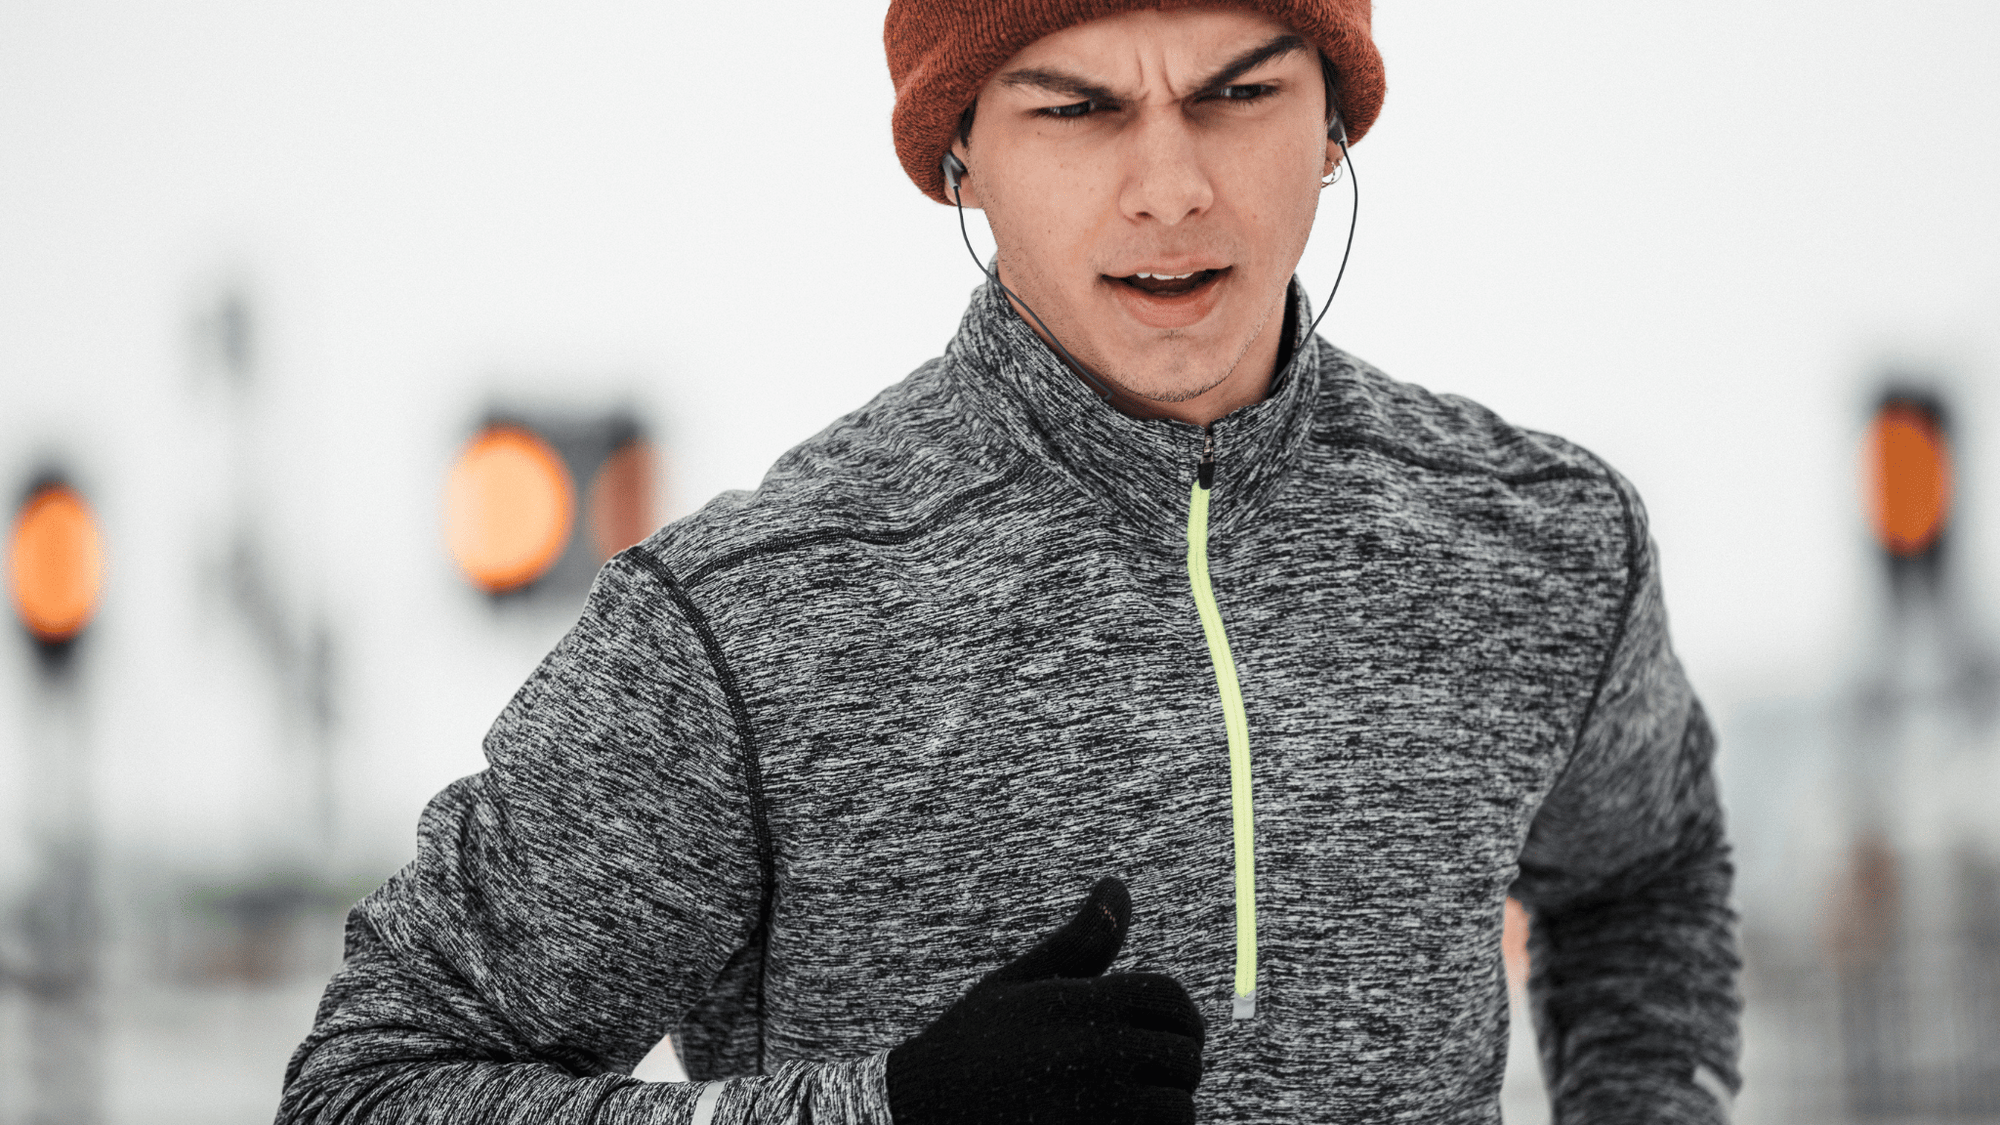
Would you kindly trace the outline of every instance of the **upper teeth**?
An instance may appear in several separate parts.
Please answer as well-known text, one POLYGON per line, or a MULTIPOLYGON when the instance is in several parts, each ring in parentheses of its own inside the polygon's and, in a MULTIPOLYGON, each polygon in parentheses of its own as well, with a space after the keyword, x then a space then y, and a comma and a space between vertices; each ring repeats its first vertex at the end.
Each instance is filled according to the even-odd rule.
POLYGON ((1136 273, 1136 277, 1143 279, 1172 280, 1180 280, 1193 276, 1196 271, 1176 275, 1158 274, 1143 272, 1136 273))

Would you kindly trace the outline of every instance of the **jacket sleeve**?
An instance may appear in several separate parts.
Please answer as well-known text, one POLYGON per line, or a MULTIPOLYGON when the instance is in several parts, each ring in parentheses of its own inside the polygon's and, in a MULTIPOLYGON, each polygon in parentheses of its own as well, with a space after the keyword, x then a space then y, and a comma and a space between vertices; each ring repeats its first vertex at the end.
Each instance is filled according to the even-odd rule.
POLYGON ((754 940, 763 910, 765 881, 740 733, 702 622, 666 571, 627 552, 602 571, 579 622, 511 701, 486 738, 487 769, 446 788, 422 814, 417 858, 354 909, 348 920, 346 962, 325 992, 314 1025, 288 1066, 278 1123, 618 1123, 845 1122, 888 1125, 883 1056, 784 1065, 772 1073, 715 1083, 649 1084, 630 1078, 630 1069, 693 1007, 733 955, 754 940))
POLYGON ((1656 556, 1643 509, 1628 483, 1613 474, 1624 524, 1625 583, 1604 664, 1570 758, 1532 823, 1513 893, 1530 912, 1531 997, 1547 1084, 1558 1124, 1724 1122, 1737 1087, 1738 962, 1729 899, 1733 873, 1712 766, 1713 730, 1670 648, 1656 556))

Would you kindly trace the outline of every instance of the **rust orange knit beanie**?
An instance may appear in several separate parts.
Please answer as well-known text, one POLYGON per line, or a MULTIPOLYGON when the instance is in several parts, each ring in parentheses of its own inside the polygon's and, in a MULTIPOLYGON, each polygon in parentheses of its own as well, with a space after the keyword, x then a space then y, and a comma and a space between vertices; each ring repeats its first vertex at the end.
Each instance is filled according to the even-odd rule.
POLYGON ((1379 112, 1385 89, 1384 67, 1371 35, 1371 0, 890 0, 883 34, 896 98, 892 121, 896 152, 910 178, 933 199, 949 204, 939 164, 954 138, 960 116, 992 73, 1019 51, 1045 35, 1102 17, 1134 10, 1241 6, 1287 24, 1321 51, 1336 70, 1338 109, 1351 143, 1366 133, 1379 112))

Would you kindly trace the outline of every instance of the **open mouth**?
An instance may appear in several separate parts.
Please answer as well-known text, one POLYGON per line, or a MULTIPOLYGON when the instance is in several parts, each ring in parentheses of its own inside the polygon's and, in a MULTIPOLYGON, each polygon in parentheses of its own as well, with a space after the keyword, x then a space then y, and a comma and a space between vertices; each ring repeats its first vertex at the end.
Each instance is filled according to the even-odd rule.
POLYGON ((1157 298, 1173 298, 1196 294, 1210 285, 1218 278, 1229 272, 1229 267, 1221 269, 1200 270, 1178 275, 1143 273, 1109 279, 1157 298))

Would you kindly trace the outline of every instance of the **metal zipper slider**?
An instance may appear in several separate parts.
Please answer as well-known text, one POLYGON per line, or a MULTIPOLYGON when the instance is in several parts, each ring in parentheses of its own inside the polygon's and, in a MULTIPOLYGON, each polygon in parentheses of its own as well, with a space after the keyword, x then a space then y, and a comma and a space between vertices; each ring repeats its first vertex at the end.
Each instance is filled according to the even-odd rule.
POLYGON ((1214 434, 1212 425, 1205 429, 1205 441, 1198 468, 1198 480, 1200 487, 1206 490, 1212 489, 1214 476, 1214 434))

